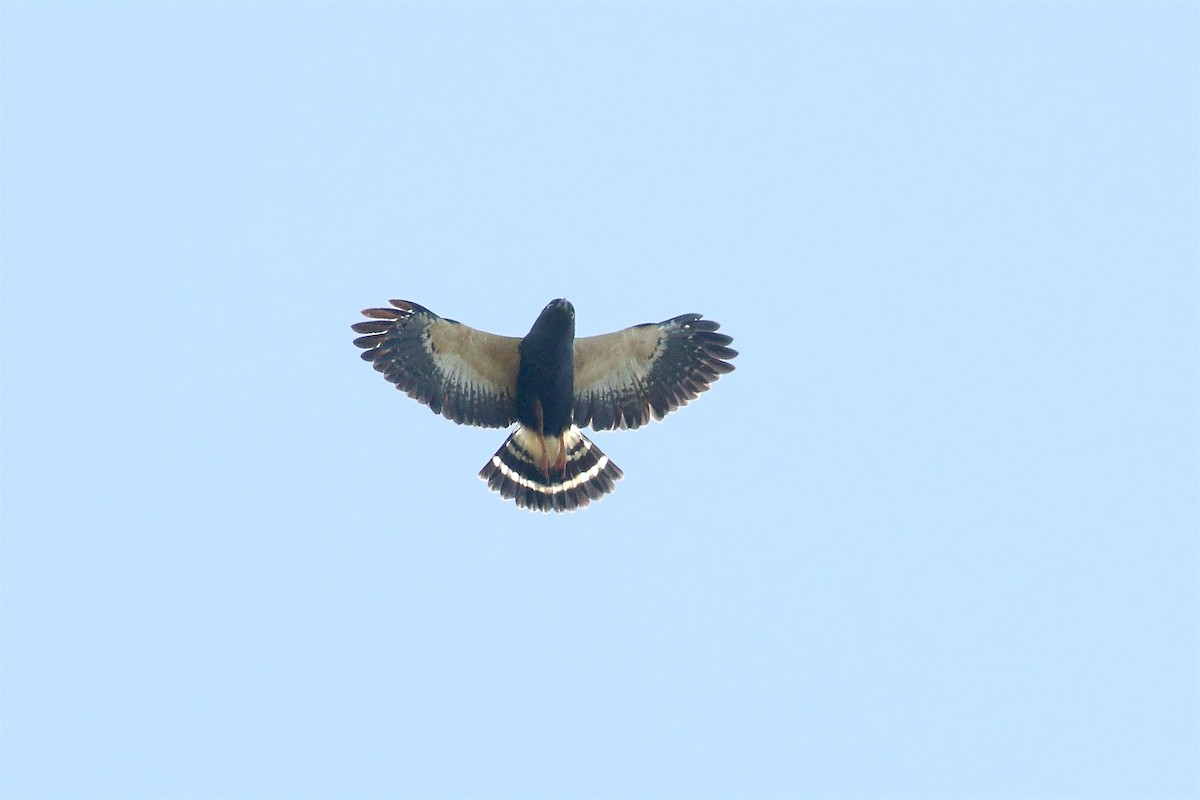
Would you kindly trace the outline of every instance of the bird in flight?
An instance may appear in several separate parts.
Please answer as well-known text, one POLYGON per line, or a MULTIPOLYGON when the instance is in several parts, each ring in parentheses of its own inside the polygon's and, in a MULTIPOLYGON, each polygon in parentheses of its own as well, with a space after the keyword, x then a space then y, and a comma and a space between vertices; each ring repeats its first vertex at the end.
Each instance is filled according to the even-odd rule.
POLYGON ((368 319, 352 325, 362 357, 396 387, 455 423, 504 429, 516 421, 519 425, 479 473, 490 488, 528 510, 564 512, 582 507, 612 491, 623 472, 579 430, 635 429, 693 400, 723 374, 733 370, 732 338, 717 332, 720 324, 691 313, 656 323, 640 324, 604 335, 575 339, 575 309, 565 298, 549 302, 524 338, 497 336, 442 317, 411 301, 390 300, 391 308, 369 308, 362 312, 368 319))

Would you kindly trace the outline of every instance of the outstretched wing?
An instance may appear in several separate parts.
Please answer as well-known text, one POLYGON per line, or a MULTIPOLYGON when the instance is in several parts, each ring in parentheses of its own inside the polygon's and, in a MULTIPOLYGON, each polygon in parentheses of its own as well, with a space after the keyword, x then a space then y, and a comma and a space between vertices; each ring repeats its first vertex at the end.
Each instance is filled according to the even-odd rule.
POLYGON ((352 325, 353 330, 364 335, 354 340, 355 345, 366 349, 361 358, 368 361, 399 389, 456 423, 487 427, 506 427, 516 420, 516 381, 519 364, 519 339, 493 335, 441 317, 418 304, 400 300, 390 300, 392 307, 367 309, 362 312, 369 320, 352 325))
POLYGON ((596 430, 637 428, 653 419, 660 420, 668 413, 695 398, 723 374, 735 368, 727 361, 738 354, 729 348, 732 338, 716 332, 720 325, 697 314, 686 314, 663 322, 638 325, 614 333, 575 340, 574 422, 581 427, 589 425, 596 430))

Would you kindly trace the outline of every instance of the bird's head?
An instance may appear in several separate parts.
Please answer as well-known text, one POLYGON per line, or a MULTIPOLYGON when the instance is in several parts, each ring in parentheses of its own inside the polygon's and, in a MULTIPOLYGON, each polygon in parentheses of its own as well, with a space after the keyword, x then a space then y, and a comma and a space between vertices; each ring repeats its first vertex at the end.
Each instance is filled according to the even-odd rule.
POLYGON ((534 325, 531 334, 535 331, 539 331, 559 336, 566 334, 573 338, 575 314, 573 306, 568 300, 560 298, 552 301, 544 308, 534 325))
POLYGON ((551 313, 558 315, 564 315, 572 319, 574 318, 574 308, 572 304, 564 298, 560 298, 551 301, 545 308, 541 314, 544 315, 551 313))

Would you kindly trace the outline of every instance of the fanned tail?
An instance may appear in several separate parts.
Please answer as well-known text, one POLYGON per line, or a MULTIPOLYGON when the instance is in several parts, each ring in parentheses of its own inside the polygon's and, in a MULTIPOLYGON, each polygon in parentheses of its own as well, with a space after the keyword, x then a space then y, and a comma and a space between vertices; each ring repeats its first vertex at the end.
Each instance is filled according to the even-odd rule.
POLYGON ((506 499, 514 499, 518 506, 532 511, 563 512, 580 508, 614 490, 614 482, 623 476, 622 470, 610 461, 575 425, 561 436, 543 436, 523 426, 517 428, 479 473, 491 489, 506 499))

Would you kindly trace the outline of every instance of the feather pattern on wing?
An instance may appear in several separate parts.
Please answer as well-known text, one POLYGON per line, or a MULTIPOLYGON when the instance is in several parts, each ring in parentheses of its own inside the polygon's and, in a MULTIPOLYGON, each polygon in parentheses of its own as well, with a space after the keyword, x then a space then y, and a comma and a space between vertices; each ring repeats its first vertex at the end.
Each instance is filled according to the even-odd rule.
POLYGON ((738 354, 728 346, 733 338, 716 332, 720 325, 697 314, 686 314, 663 322, 642 324, 609 334, 575 339, 574 422, 581 427, 590 426, 596 430, 638 428, 653 419, 660 420, 668 413, 695 398, 723 374, 735 368, 727 361, 738 354))
POLYGON ((399 389, 456 423, 485 427, 506 427, 516 420, 516 384, 519 362, 519 338, 496 336, 439 316, 418 304, 401 300, 391 300, 392 308, 372 308, 362 312, 369 320, 352 325, 353 330, 364 335, 353 341, 357 346, 366 349, 362 356, 399 389))

